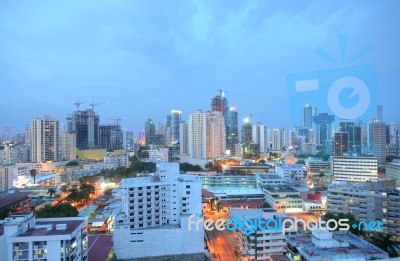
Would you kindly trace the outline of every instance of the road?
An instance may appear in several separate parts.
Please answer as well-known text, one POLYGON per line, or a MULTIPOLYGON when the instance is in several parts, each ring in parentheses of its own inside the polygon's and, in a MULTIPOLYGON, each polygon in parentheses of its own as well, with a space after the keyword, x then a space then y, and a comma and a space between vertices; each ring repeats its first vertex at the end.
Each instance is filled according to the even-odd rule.
POLYGON ((207 235, 209 239, 208 245, 211 253, 216 260, 223 261, 238 261, 239 259, 234 252, 235 248, 239 242, 234 236, 234 232, 229 231, 225 230, 221 231, 214 229, 216 230, 210 231, 206 231, 207 235))

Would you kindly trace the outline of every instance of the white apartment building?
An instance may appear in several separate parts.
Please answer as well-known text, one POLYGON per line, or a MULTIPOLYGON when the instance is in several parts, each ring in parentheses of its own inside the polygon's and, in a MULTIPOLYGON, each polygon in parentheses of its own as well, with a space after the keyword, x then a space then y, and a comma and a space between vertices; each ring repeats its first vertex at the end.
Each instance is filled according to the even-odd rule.
POLYGON ((202 218, 201 191, 201 181, 199 177, 191 175, 180 174, 178 163, 158 163, 156 172, 154 176, 126 179, 122 181, 123 194, 122 199, 122 212, 115 217, 114 247, 117 258, 122 259, 145 257, 154 257, 166 255, 172 255, 196 253, 202 253, 204 249, 204 233, 202 225, 197 231, 194 225, 189 231, 188 220, 191 215, 195 215, 192 222, 202 218))
POLYGON ((279 186, 264 186, 262 187, 264 194, 265 201, 273 208, 278 212, 291 213, 296 213, 303 212, 303 201, 300 195, 299 191, 287 186, 277 185, 279 186))
POLYGON ((226 134, 225 119, 221 112, 213 111, 215 112, 205 112, 199 111, 189 116, 188 130, 189 144, 189 156, 194 159, 204 160, 217 158, 225 154, 226 150, 226 134))
POLYGON ((65 218, 40 218, 36 219, 32 213, 27 214, 15 215, 0 221, 0 260, 13 260, 36 261, 54 260, 67 261, 83 261, 87 260, 88 255, 88 241, 86 231, 86 226, 87 222, 86 218, 77 217, 65 218))
POLYGON ((152 162, 156 163, 159 162, 169 162, 169 149, 167 148, 156 148, 158 149, 148 150, 147 151, 149 155, 149 161, 152 162))
POLYGON ((42 118, 38 118, 32 121, 32 154, 31 158, 32 162, 40 162, 55 161, 59 160, 59 121, 46 116, 42 118))
POLYGON ((329 161, 324 161, 320 159, 311 159, 305 161, 308 172, 308 175, 313 177, 317 177, 322 173, 326 175, 332 174, 331 173, 331 162, 329 161))
POLYGON ((378 159, 375 157, 364 157, 342 156, 332 157, 332 171, 335 181, 360 182, 364 182, 370 180, 377 180, 378 174, 378 159))
MULTIPOLYGON (((287 235, 296 235, 298 231, 292 230, 287 230, 284 235, 281 229, 271 230, 273 229, 268 229, 253 231, 248 236, 248 230, 244 229, 239 231, 240 249, 240 254, 243 256, 248 257, 248 260, 272 260, 278 256, 284 257, 286 254, 286 244, 285 240, 287 235), (257 259, 256 258, 256 252, 257 254, 257 259)), ((288 218, 285 214, 279 213, 271 209, 263 209, 242 210, 236 209, 229 211, 229 214, 232 219, 243 220, 258 220, 260 217, 264 222, 268 222, 268 227, 274 227, 273 221, 280 225, 278 221, 288 218)), ((246 223, 248 228, 251 224, 246 223)))
POLYGON ((384 182, 376 181, 369 181, 362 184, 352 184, 344 182, 335 182, 329 185, 328 190, 327 199, 328 211, 335 214, 344 213, 350 213, 354 216, 356 220, 367 222, 375 221, 379 221, 383 222, 383 230, 388 233, 399 236, 400 234, 400 191, 395 189, 388 188, 384 188, 384 182))
POLYGON ((254 143, 259 145, 259 152, 262 154, 268 152, 270 143, 269 139, 267 126, 259 123, 258 123, 252 126, 252 140, 254 143))
POLYGON ((304 165, 300 164, 283 164, 285 165, 277 166, 276 169, 276 174, 283 178, 288 186, 305 187, 307 186, 307 169, 304 165))
POLYGON ((13 167, 11 166, 0 166, 0 192, 9 190, 10 189, 13 187, 13 167))
POLYGON ((63 160, 75 160, 76 158, 76 151, 77 153, 76 144, 76 134, 65 132, 64 132, 60 134, 60 159, 63 160))
POLYGON ((129 167, 130 162, 129 160, 129 156, 127 153, 121 154, 107 153, 107 154, 104 158, 104 164, 108 164, 113 166, 116 167, 129 167))

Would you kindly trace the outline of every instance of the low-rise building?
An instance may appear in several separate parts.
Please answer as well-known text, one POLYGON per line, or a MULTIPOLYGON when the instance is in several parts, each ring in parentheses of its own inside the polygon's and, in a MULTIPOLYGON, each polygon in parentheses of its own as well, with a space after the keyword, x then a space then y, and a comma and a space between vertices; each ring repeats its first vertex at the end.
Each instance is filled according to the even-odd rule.
POLYGON ((400 162, 394 162, 386 164, 385 171, 386 177, 388 177, 396 180, 396 186, 399 187, 400 187, 400 162))
POLYGON ((356 183, 363 182, 370 180, 377 180, 378 176, 378 159, 375 157, 367 157, 345 156, 338 156, 336 157, 332 157, 332 169, 335 182, 336 181, 343 181, 356 183))
POLYGON ((82 261, 87 260, 88 244, 86 229, 86 219, 77 217, 63 218, 35 218, 31 212, 30 214, 13 215, 0 222, 0 260, 23 260, 27 261, 40 260, 59 260, 82 261))
POLYGON ((256 176, 258 186, 270 186, 285 185, 285 180, 281 177, 279 175, 273 174, 267 174, 257 173, 256 176))
POLYGON ((159 162, 169 162, 169 148, 156 148, 158 149, 147 150, 149 157, 149 161, 152 162, 156 163, 159 162))
POLYGON ((34 207, 31 202, 31 198, 30 193, 26 192, 18 192, 7 195, 0 199, 0 212, 6 211, 12 214, 16 214, 20 213, 31 212, 33 211, 34 207))
POLYGON ((287 258, 292 261, 302 260, 307 261, 344 260, 373 260, 389 258, 389 255, 383 250, 347 231, 336 231, 330 232, 327 230, 316 229, 310 234, 301 234, 293 236, 289 236, 286 238, 287 246, 287 258))
POLYGON ((297 230, 286 230, 284 234, 281 228, 273 229, 257 229, 253 231, 248 230, 252 224, 248 223, 251 219, 255 221, 253 223, 260 219, 267 223, 268 227, 275 227, 275 224, 282 225, 278 223, 288 217, 285 214, 279 213, 272 209, 263 209, 241 210, 236 209, 229 211, 229 214, 232 219, 240 220, 245 222, 243 229, 239 229, 240 250, 240 254, 248 258, 248 260, 275 260, 280 257, 284 257, 286 254, 286 246, 285 239, 287 235, 297 235, 297 230))
POLYGON ((307 185, 307 169, 305 165, 299 164, 283 164, 285 165, 277 166, 276 169, 276 173, 285 180, 286 185, 290 186, 301 187, 306 187, 307 185))
POLYGON ((280 186, 263 186, 262 188, 264 193, 265 201, 274 209, 279 212, 292 213, 299 212, 303 212, 303 200, 300 195, 299 191, 287 186, 278 185, 280 186))
POLYGON ((381 221, 383 224, 382 228, 384 232, 394 235, 399 236, 400 234, 400 191, 396 189, 387 188, 381 188, 386 184, 385 181, 381 185, 379 181, 371 181, 361 184, 349 184, 345 182, 335 182, 329 185, 328 190, 327 202, 328 206, 328 212, 335 214, 344 213, 350 213, 356 218, 354 219, 368 223, 372 221, 381 221))
POLYGON ((113 165, 115 167, 125 167, 125 168, 129 167, 129 155, 125 153, 121 154, 107 153, 107 154, 104 158, 104 163, 107 164, 113 165))

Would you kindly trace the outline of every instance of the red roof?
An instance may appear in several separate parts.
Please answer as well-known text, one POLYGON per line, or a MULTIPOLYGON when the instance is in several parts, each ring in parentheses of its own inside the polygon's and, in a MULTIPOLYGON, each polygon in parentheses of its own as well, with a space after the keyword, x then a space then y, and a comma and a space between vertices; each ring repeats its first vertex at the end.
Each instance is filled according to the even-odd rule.
POLYGON ((260 208, 264 205, 265 201, 262 199, 248 199, 244 200, 222 200, 221 199, 220 204, 222 207, 235 208, 250 208, 248 209, 260 208))
POLYGON ((105 261, 113 245, 112 236, 113 235, 99 235, 95 234, 97 235, 89 235, 88 238, 88 261, 105 261))

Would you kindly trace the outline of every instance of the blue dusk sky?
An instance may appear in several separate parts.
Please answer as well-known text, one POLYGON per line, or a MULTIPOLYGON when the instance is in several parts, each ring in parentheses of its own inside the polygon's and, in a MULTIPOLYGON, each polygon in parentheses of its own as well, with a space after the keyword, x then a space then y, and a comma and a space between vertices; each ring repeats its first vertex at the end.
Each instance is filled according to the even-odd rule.
MULTIPOLYGON (((347 67, 354 68, 349 72, 357 74, 362 65, 371 65, 375 69, 357 77, 373 78, 373 84, 367 84, 371 93, 371 109, 377 104, 383 104, 384 121, 399 121, 400 35, 400 1, 234 1, 195 1, 191 0, 171 1, 94 0, 90 1, 26 1, 4 0, 0 3, 0 74, 1 98, 0 109, 0 131, 4 124, 12 124, 15 131, 19 131, 34 118, 49 114, 64 123, 66 116, 76 108, 74 104, 77 100, 88 102, 80 106, 87 109, 89 103, 104 103, 95 108, 104 124, 112 123, 112 118, 118 117, 122 119, 123 128, 137 132, 142 129, 147 118, 151 118, 156 122, 163 122, 171 109, 183 110, 183 120, 198 109, 209 110, 211 98, 221 89, 225 90, 230 105, 237 107, 240 119, 247 114, 253 114, 253 122, 259 121, 271 127, 290 127, 300 124, 300 106, 313 101, 296 94, 288 87, 295 77, 324 78, 323 82, 333 82, 335 77, 348 73, 347 67), (339 68, 339 74, 328 72, 339 68)), ((314 95, 320 108, 326 107, 327 91, 322 88, 314 95)), ((359 97, 343 92, 355 102, 359 97)))

